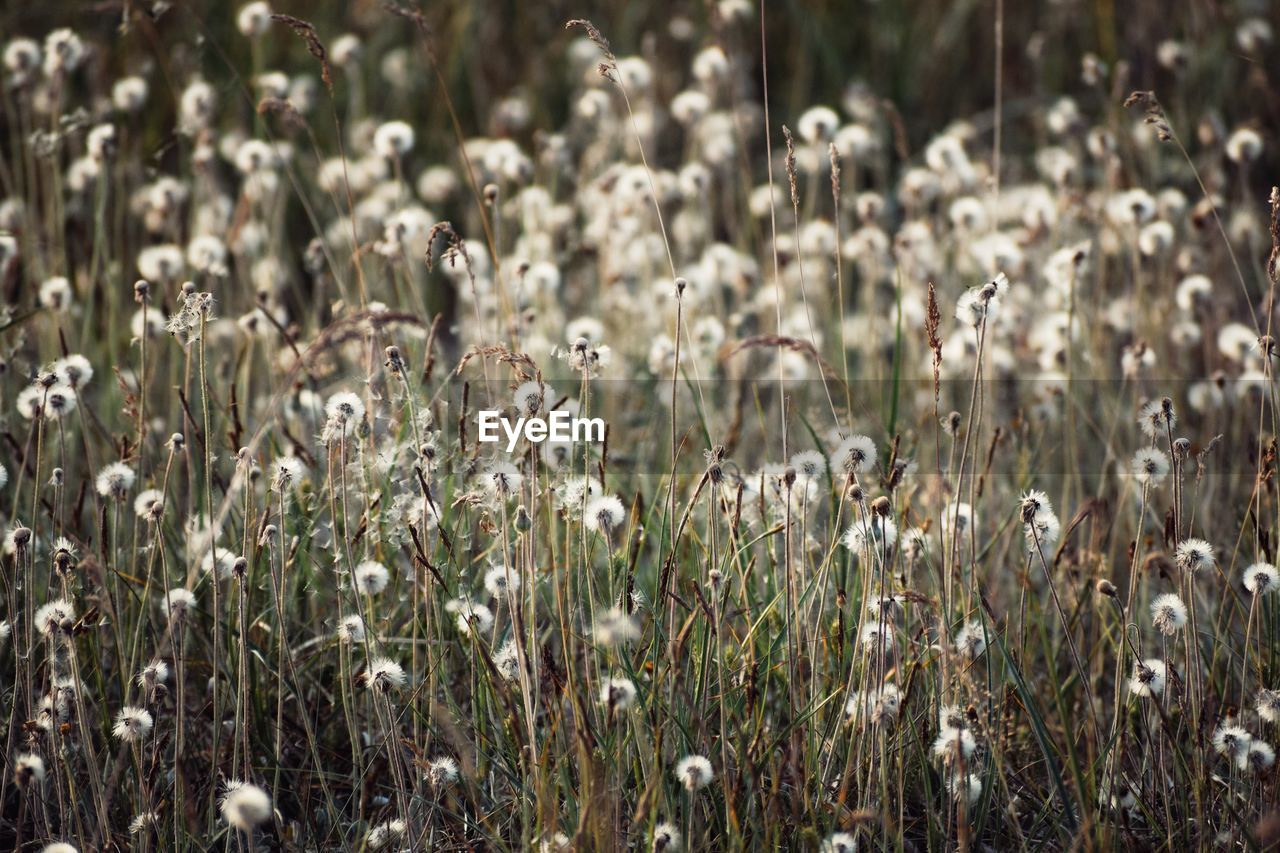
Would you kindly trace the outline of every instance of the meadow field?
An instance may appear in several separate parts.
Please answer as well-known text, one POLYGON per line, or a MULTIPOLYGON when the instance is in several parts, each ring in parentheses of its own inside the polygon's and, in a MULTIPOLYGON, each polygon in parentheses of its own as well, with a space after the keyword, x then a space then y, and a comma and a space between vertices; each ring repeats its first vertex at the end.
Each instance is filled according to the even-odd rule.
POLYGON ((62 853, 98 851, 1254 851, 1280 849, 1280 402, 1274 377, 1280 253, 1280 7, 1262 0, 843 0, 298 2, 291 0, 0 1, 0 629, 0 849, 62 853))

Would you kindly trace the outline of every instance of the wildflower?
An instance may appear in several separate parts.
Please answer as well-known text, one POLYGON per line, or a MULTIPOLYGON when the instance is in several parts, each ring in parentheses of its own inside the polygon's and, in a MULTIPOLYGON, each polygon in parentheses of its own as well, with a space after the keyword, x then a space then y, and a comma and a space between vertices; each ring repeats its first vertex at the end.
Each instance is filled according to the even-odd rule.
POLYGON ((376 561, 371 560, 360 563, 353 574, 354 585, 357 592, 362 595, 376 595, 381 592, 387 587, 389 580, 389 572, 386 566, 376 561))
POLYGON ((1019 518, 1025 524, 1029 524, 1042 515, 1053 512, 1052 505, 1046 493, 1040 490, 1032 489, 1025 492, 1019 500, 1019 518))
POLYGON ((340 640, 350 643, 359 643, 364 641, 365 636, 364 623, 363 618, 359 615, 352 615, 343 618, 340 622, 337 631, 340 640))
POLYGON ((37 67, 40 63, 41 55, 40 47, 33 41, 27 38, 15 38, 6 45, 3 56, 4 67, 13 75, 13 83, 19 86, 24 85, 34 74, 37 67))
POLYGON ((467 637, 481 636, 488 633, 492 629, 494 617, 490 608, 483 604, 475 603, 465 600, 461 600, 456 603, 456 624, 458 632, 467 637))
POLYGON ((653 853, 673 853, 681 849, 682 835, 675 825, 668 822, 663 822, 654 827, 652 845, 653 853))
POLYGON ((1138 421, 1139 425, 1144 433, 1152 439, 1165 438, 1172 430, 1176 424, 1176 418, 1171 400, 1167 397, 1160 400, 1150 401, 1142 407, 1138 421))
POLYGON ((1056 546, 1061 533, 1061 523, 1057 515, 1051 510, 1043 510, 1028 523, 1024 524, 1024 536, 1028 553, 1042 552, 1051 553, 1056 546))
POLYGON ((610 494, 593 499, 587 506, 584 515, 584 523, 588 529, 608 536, 626 520, 626 510, 620 499, 610 494))
POLYGON ((1186 606, 1177 594, 1167 593, 1159 596, 1151 602, 1152 625, 1166 636, 1171 636, 1187 624, 1188 614, 1186 606))
POLYGON ((82 355, 72 354, 58 360, 53 363, 50 368, 59 383, 67 386, 77 391, 86 385, 93 377, 94 371, 88 359, 82 355))
POLYGON ((957 800, 964 800, 971 805, 975 803, 982 797, 982 781, 980 775, 976 773, 969 773, 961 777, 959 773, 949 775, 946 779, 947 788, 957 800))
POLYGON ((272 11, 268 3, 259 1, 250 3, 240 8, 236 17, 236 25, 241 34, 247 37, 255 37, 263 35, 270 27, 272 11))
POLYGON ((844 477, 867 473, 874 469, 877 459, 877 451, 874 441, 866 435, 854 435, 842 440, 837 446, 830 458, 831 470, 840 474, 844 477))
POLYGON ((96 490, 101 496, 122 500, 135 483, 135 473, 129 466, 122 462, 115 462, 104 467, 97 476, 95 483, 96 490))
POLYGON ((630 707, 635 701, 637 692, 634 683, 629 679, 622 677, 611 677, 602 685, 600 693, 600 704, 605 706, 611 711, 622 711, 630 707))
POLYGON ((1212 737, 1212 744, 1215 750, 1234 762, 1239 761, 1241 757, 1247 754, 1252 737, 1245 729, 1235 725, 1226 724, 1218 727, 1212 737))
POLYGON ((1276 758, 1274 749, 1267 743, 1259 739, 1251 739, 1247 749, 1236 758, 1237 766, 1241 771, 1262 774, 1273 766, 1276 758))
POLYGON ((258 786, 238 780, 232 780, 227 783, 226 790, 220 801, 220 812, 230 826, 243 832, 250 832, 254 827, 271 819, 273 812, 271 798, 269 794, 258 786))
POLYGON ((509 462, 497 461, 490 464, 483 475, 483 484, 490 493, 500 500, 504 500, 519 492, 523 481, 523 476, 517 466, 509 462))
POLYGON ((271 477, 270 481, 272 489, 283 494, 296 487, 301 483, 306 473, 306 469, 302 461, 292 456, 285 456, 277 459, 273 462, 270 471, 271 477))
POLYGON ((326 426, 326 433, 336 433, 342 437, 349 436, 363 419, 365 415, 365 405, 358 395, 351 392, 338 392, 331 396, 326 403, 325 410, 328 420, 326 426))
POLYGON ((406 123, 402 121, 392 121, 380 125, 374 133, 373 144, 374 150, 381 156, 390 160, 401 158, 413 149, 415 142, 415 134, 412 128, 406 123))
POLYGON ((122 112, 131 113, 136 112, 145 104, 148 94, 149 87, 145 79, 137 76, 131 76, 118 79, 112 87, 112 102, 116 109, 122 112))
POLYGON ((969 289, 958 298, 955 315, 958 320, 977 329, 990 325, 998 315, 1002 295, 1009 285, 1007 279, 1002 272, 994 279, 981 286, 969 289))
POLYGON ((801 451, 792 456, 789 465, 796 473, 798 479, 805 483, 818 483, 827 473, 827 461, 823 454, 817 451, 801 451))
POLYGON ((621 645, 638 640, 640 636, 640 630, 633 617, 618 606, 614 606, 597 618, 593 628, 593 637, 597 643, 608 646, 621 645))
POLYGON ((971 732, 966 728, 944 728, 938 734, 933 745, 932 750, 934 757, 949 765, 957 761, 969 762, 977 748, 976 740, 971 732))
POLYGON ((871 547, 876 558, 882 558, 894 547, 897 536, 897 526, 891 518, 871 514, 870 518, 861 518, 852 522, 840 541, 845 547, 857 554, 861 554, 866 548, 871 547))
POLYGON ((1137 696, 1144 697, 1157 696, 1163 693, 1167 680, 1167 672, 1165 662, 1156 657, 1136 662, 1134 673, 1129 682, 1129 690, 1137 696))
POLYGON ((710 761, 706 758, 697 754, 687 756, 679 761, 676 766, 674 772, 675 777, 688 791, 693 792, 705 787, 714 779, 714 773, 710 761))
POLYGON ((368 848, 375 850, 379 850, 389 846, 395 841, 404 837, 407 832, 407 823, 400 819, 394 819, 382 823, 373 828, 368 835, 368 848))
POLYGON ((1175 563, 1184 572, 1194 575, 1213 567, 1215 563, 1214 551, 1212 545, 1203 539, 1186 539, 1179 543, 1175 550, 1175 563))
POLYGON ((1147 447, 1136 452, 1132 460, 1131 467, 1132 472, 1137 482, 1145 486, 1158 487, 1168 474, 1170 469, 1170 460, 1164 452, 1154 447, 1147 447))
POLYGON ((520 652, 513 639, 508 639, 493 656, 493 662, 500 675, 507 681, 518 681, 520 674, 520 652))
POLYGON ((885 651, 892 645, 892 626, 883 620, 866 623, 863 627, 860 636, 861 646, 869 651, 885 651))
POLYGON ((459 774, 459 765, 452 757, 442 756, 431 760, 428 764, 424 775, 431 785, 437 788, 452 784, 457 781, 459 774))
POLYGON ((845 708, 846 716, 855 724, 863 720, 875 726, 893 723, 897 719, 901 705, 901 693, 898 687, 890 682, 881 686, 878 690, 858 691, 854 692, 847 701, 845 708))
POLYGON ((517 387, 513 395, 513 403, 519 414, 524 417, 533 417, 538 415, 544 407, 546 386, 540 382, 531 380, 523 383, 517 387))
POLYGON ((16 785, 21 788, 26 788, 33 782, 37 785, 43 783, 46 777, 46 765, 40 755, 33 753, 25 753, 17 756, 14 763, 14 780, 16 785))
POLYGON ((1238 164, 1246 164, 1257 160, 1263 149, 1263 141, 1261 135, 1251 128, 1243 127, 1234 131, 1227 140, 1225 148, 1228 158, 1238 164))
POLYGON ((966 537, 971 535, 977 524, 976 515, 971 505, 966 502, 954 501, 945 508, 942 518, 942 527, 945 536, 950 537, 954 530, 960 541, 965 541, 966 537))
POLYGON ((55 842, 49 844, 42 848, 41 853, 78 853, 77 848, 71 844, 64 842, 55 842))
POLYGON ((129 833, 132 835, 138 835, 158 825, 159 821, 159 815, 153 811, 148 811, 139 814, 132 818, 129 825, 129 833))
POLYGON ((156 489, 147 489, 139 493, 135 499, 133 504, 135 515, 140 519, 147 521, 157 521, 163 515, 164 501, 163 493, 156 489))
POLYGON ((556 492, 557 505, 570 519, 579 517, 591 500, 604 493, 603 485, 598 478, 588 476, 568 477, 556 492))
POLYGON ((569 350, 561 353, 561 357, 565 359, 571 369, 582 374, 587 378, 596 378, 612 361, 612 350, 606 345, 594 345, 585 337, 578 337, 572 342, 569 350))
POLYGON ((160 605, 166 612, 170 621, 179 622, 186 618, 190 611, 195 608, 196 600, 195 595, 187 589, 181 588, 174 588, 165 596, 160 605))
POLYGON ((1245 570, 1243 581, 1245 588, 1255 596, 1259 596, 1277 591, 1280 587, 1280 574, 1273 565, 1263 562, 1257 562, 1245 570))
POLYGON ((76 410, 78 403, 78 397, 75 390, 68 385, 56 384, 43 393, 43 399, 42 412, 45 418, 51 420, 58 420, 70 414, 76 410))
POLYGON ((857 846, 856 838, 851 833, 838 832, 831 835, 830 837, 823 841, 820 849, 821 853, 855 853, 857 846))
POLYGON ((1259 717, 1266 722, 1280 722, 1280 691, 1265 689, 1260 689, 1256 701, 1256 707, 1259 717))
POLYGON ((399 664, 387 658, 378 658, 371 661, 367 670, 364 674, 365 685, 374 692, 380 694, 386 694, 405 685, 407 678, 405 671, 399 664))
POLYGON ((156 659, 146 665, 139 674, 136 679, 137 684, 145 689, 152 689, 158 685, 167 681, 169 674, 169 667, 164 661, 156 659))
POLYGON ((975 619, 968 622, 956 633, 955 644, 962 654, 972 660, 982 655, 987 645, 986 633, 981 621, 975 619))
POLYGON ((224 548, 215 547, 206 552, 201 562, 201 570, 207 574, 212 574, 215 580, 220 581, 230 578, 234 573, 237 557, 234 553, 224 548))
POLYGON ((561 832, 556 832, 551 835, 543 838, 538 844, 537 850, 541 853, 566 853, 572 849, 572 843, 568 836, 561 832))
POLYGON ((62 631, 69 630, 75 619, 75 611, 73 605, 65 599, 60 599, 49 602, 38 609, 34 618, 34 624, 38 631, 47 637, 51 637, 62 631))
POLYGON ((509 591, 515 592, 520 586, 520 575, 512 573, 508 576, 508 570, 504 567, 494 567, 487 572, 484 577, 484 585, 487 591, 495 598, 499 599, 505 597, 509 591))
POLYGON ((127 743, 135 743, 145 738, 152 730, 154 721, 152 715, 145 709, 133 706, 125 706, 116 716, 112 732, 115 737, 127 743))

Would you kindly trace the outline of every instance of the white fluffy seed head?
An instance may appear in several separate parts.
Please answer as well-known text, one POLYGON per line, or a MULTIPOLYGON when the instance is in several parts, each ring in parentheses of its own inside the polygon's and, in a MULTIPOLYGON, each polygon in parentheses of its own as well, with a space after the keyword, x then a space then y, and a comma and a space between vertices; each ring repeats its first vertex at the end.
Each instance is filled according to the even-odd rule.
POLYGON ((1153 627, 1166 636, 1171 636, 1186 625, 1188 620, 1188 609, 1179 596, 1173 593, 1167 593, 1156 597, 1152 602, 1150 607, 1153 627))
POLYGON ((1273 593, 1280 589, 1280 574, 1272 564, 1258 561, 1245 570, 1243 580, 1244 587, 1251 593, 1257 596, 1273 593))
POLYGON ((242 832, 250 832, 255 827, 271 819, 273 813, 271 798, 267 792, 258 786, 238 780, 234 780, 228 783, 226 791, 220 801, 221 814, 230 826, 242 832))
POLYGON ((1162 695, 1167 683, 1167 669, 1163 660, 1156 658, 1151 658, 1135 662, 1134 672, 1129 682, 1129 688, 1132 693, 1141 697, 1158 697, 1162 695))
POLYGON ((714 778, 714 773, 710 761, 702 755, 688 755, 678 762, 674 771, 675 778, 689 791, 693 792, 706 787, 714 778))
POLYGON ((134 484, 135 478, 134 471, 126 464, 122 462, 115 462, 104 467, 98 474, 95 483, 96 489, 100 496, 121 500, 125 497, 134 484))
POLYGON ((369 560, 361 563, 357 566, 353 574, 353 581, 356 591, 362 595, 376 595, 386 589, 390 577, 388 569, 380 562, 369 560))
POLYGON ((152 730, 154 721, 150 712, 142 708, 133 706, 126 706, 117 714, 112 731, 114 736, 127 743, 134 743, 143 740, 152 730))

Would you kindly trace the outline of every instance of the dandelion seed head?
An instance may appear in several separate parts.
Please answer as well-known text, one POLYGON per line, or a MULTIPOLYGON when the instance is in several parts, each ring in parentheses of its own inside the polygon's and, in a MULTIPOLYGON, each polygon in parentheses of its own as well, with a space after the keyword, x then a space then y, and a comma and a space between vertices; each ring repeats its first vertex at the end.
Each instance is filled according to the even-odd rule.
POLYGON ((225 791, 220 801, 221 814, 228 824, 239 831, 248 833, 256 826, 266 822, 273 817, 272 799, 267 792, 258 786, 239 780, 232 780, 227 783, 225 791))
POLYGON ((841 481, 853 475, 867 474, 874 469, 877 461, 877 451, 874 441, 866 435, 857 434, 844 439, 840 442, 830 456, 831 469, 841 481))
POLYGON ((1280 722, 1280 691, 1263 688, 1259 690, 1256 700, 1256 709, 1259 716, 1263 721, 1272 723, 1280 722))
POLYGON ((613 606, 606 612, 598 616, 594 625, 592 635, 596 643, 605 646, 617 646, 636 641, 640 638, 640 629, 633 616, 617 606, 613 606))
POLYGON ((1163 694, 1167 681, 1167 669, 1163 660, 1156 658, 1150 658, 1135 662, 1134 671, 1129 683, 1130 692, 1141 697, 1157 697, 1163 694))
POLYGON ((115 462, 106 466, 98 473, 95 483, 96 489, 101 496, 121 500, 125 497, 133 485, 135 478, 134 472, 129 466, 122 462, 115 462))
POLYGON ((624 677, 611 677, 602 684, 600 691, 600 704, 613 711, 624 711, 634 703, 637 693, 635 685, 631 680, 624 677))
POLYGON ((354 614, 345 617, 339 622, 337 633, 340 640, 347 643, 362 643, 365 638, 364 620, 360 615, 354 614))
POLYGON ((714 779, 714 773, 710 761, 703 756, 694 754, 682 758, 677 764, 674 771, 675 778, 690 792, 694 792, 707 786, 714 779))
POLYGON ((1186 539, 1179 543, 1175 550, 1175 563, 1182 571, 1192 575, 1198 574, 1212 568, 1215 564, 1215 558, 1213 546, 1204 539, 1186 539))
POLYGON ((1170 468, 1170 460, 1164 452, 1154 447, 1149 447, 1138 450, 1134 455, 1131 464, 1131 470, 1134 477, 1140 485, 1158 487, 1168 475, 1170 468))
POLYGON ((1152 602, 1150 607, 1153 626, 1165 636, 1170 636, 1187 625, 1188 617, 1187 608, 1179 596, 1173 593, 1167 593, 1156 597, 1152 602))
POLYGON ((1260 775, 1271 769, 1275 762, 1276 757, 1274 749, 1264 741, 1255 738, 1250 741, 1246 750, 1236 758, 1238 768, 1244 772, 1249 772, 1260 775))
POLYGON ((1248 731, 1238 726, 1230 724, 1224 724, 1217 728, 1212 737, 1212 745, 1215 751, 1234 762, 1238 761, 1246 754, 1253 739, 1248 731))
POLYGON ((593 499, 587 504, 584 514, 584 523, 588 529, 606 536, 610 535, 621 526, 626 519, 626 509, 621 500, 614 495, 604 495, 593 499))
POLYGON ((459 779, 459 766, 456 760, 447 756, 440 756, 431 760, 426 767, 424 776, 433 787, 440 788, 453 784, 459 779))
POLYGON ((46 766, 42 757, 35 753, 19 753, 14 762, 14 780, 16 785, 21 788, 25 788, 32 784, 39 785, 43 783, 46 777, 46 766))
POLYGON ((146 521, 157 522, 163 514, 164 506, 164 494, 157 489, 147 489, 140 492, 134 500, 133 508, 137 518, 146 521))
POLYGON ((196 596, 190 591, 183 588, 173 588, 162 600, 160 605, 170 620, 175 622, 184 620, 196 606, 196 596))
POLYGON ((969 762, 977 748, 977 743, 973 734, 966 728, 943 728, 936 737, 932 749, 933 756, 945 765, 950 765, 959 761, 969 762))
POLYGON ((388 586, 390 575, 386 566, 379 562, 371 560, 365 560, 358 565, 353 573, 353 583, 357 592, 361 595, 376 595, 382 592, 388 586))
POLYGON ((75 610, 72 604, 63 598, 49 602, 38 609, 34 618, 34 624, 38 631, 47 637, 52 637, 60 633, 68 631, 75 620, 75 610))
POLYGON ((134 706, 126 706, 117 713, 112 730, 113 736, 127 743, 134 743, 143 740, 152 730, 154 721, 150 712, 142 708, 134 706))
POLYGON ((856 853, 857 849, 857 844, 856 839, 852 834, 843 832, 838 832, 833 834, 823 841, 821 847, 821 853, 856 853))
POLYGON ((1256 596, 1273 593, 1280 589, 1280 574, 1273 565, 1263 562, 1257 562, 1248 567, 1245 571, 1243 577, 1244 588, 1256 596))
POLYGON ((370 662, 364 676, 364 683, 372 692, 384 695, 401 688, 407 683, 407 676, 402 666, 389 658, 376 658, 370 662))
POLYGON ((370 831, 367 839, 369 848, 375 850, 380 850, 388 847, 398 840, 404 838, 407 833, 407 823, 400 819, 393 819, 379 824, 370 831))

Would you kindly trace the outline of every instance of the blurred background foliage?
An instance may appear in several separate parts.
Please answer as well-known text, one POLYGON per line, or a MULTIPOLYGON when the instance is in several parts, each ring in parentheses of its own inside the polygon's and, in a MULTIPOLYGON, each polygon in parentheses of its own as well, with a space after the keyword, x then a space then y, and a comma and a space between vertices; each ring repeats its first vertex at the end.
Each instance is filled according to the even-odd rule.
MULTIPOLYGON (((1005 0, 1003 9, 1005 138, 1011 147, 1039 138, 1044 105, 1063 95, 1076 95, 1084 112, 1116 109, 1131 89, 1154 89, 1186 131, 1204 118, 1216 119, 1228 128, 1248 117, 1268 139, 1280 132, 1280 101, 1274 44, 1251 56, 1238 46, 1237 24, 1259 15, 1280 30, 1280 4, 1261 0, 1005 0), (1106 92, 1081 80, 1082 57, 1093 56, 1114 71, 1106 92), (1157 61, 1158 46, 1170 38, 1185 45, 1186 64, 1175 73, 1157 61)), ((775 130, 813 104, 838 105, 849 84, 859 82, 892 103, 900 116, 906 152, 912 155, 949 121, 967 117, 979 131, 990 131, 995 85, 996 0, 783 0, 765 4, 765 35, 775 130)), ((521 95, 531 111, 525 134, 562 127, 571 111, 575 67, 566 59, 571 43, 582 34, 563 27, 569 18, 589 18, 605 33, 619 56, 640 55, 652 62, 658 94, 670 96, 686 83, 688 63, 698 49, 715 43, 754 66, 741 75, 760 89, 758 6, 746 20, 725 21, 725 3, 610 0, 442 0, 421 5, 464 133, 504 135, 494 103, 510 95, 521 95)), ((159 154, 172 134, 174 106, 184 83, 197 71, 225 92, 246 85, 235 69, 251 68, 252 41, 237 36, 233 3, 214 0, 67 2, 8 0, 0 6, 0 32, 39 38, 56 26, 72 26, 93 45, 124 41, 128 49, 95 50, 86 80, 105 98, 118 76, 152 66, 169 86, 168 98, 158 91, 144 118, 159 154), (127 9, 146 9, 126 32, 120 29, 127 9)), ((390 13, 382 0, 311 2, 276 0, 273 10, 311 21, 326 44, 345 31, 360 35, 369 57, 355 91, 339 79, 339 103, 361 96, 383 116, 413 121, 421 145, 455 147, 454 137, 425 53, 409 22, 390 13), (404 85, 387 85, 388 65, 398 67, 404 85)), ((258 67, 297 73, 316 66, 296 37, 263 40, 258 67)), ((1268 168, 1254 172, 1262 183, 1276 162, 1274 148, 1265 153, 1268 168)), ((313 120, 321 140, 332 128, 313 120)), ((241 108, 253 109, 246 91, 241 108)))

